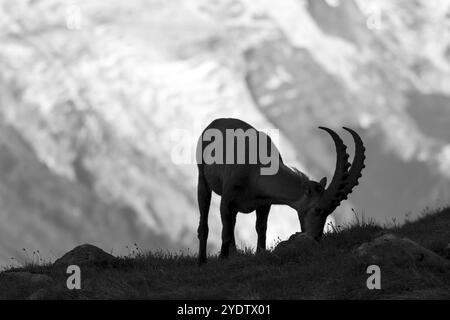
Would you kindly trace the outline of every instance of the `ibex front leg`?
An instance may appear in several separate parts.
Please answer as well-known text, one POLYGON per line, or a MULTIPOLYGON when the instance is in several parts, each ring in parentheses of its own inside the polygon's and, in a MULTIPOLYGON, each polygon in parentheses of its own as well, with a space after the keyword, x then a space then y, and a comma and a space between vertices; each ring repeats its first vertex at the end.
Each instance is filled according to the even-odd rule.
POLYGON ((220 255, 220 258, 227 258, 229 255, 229 249, 234 239, 234 229, 235 221, 237 210, 232 209, 227 201, 222 198, 220 206, 220 210, 222 225, 222 243, 220 255))
POLYGON ((266 250, 266 237, 267 223, 268 215, 271 207, 270 205, 266 205, 258 208, 257 207, 256 214, 256 229, 258 237, 257 246, 257 254, 266 250))
POLYGON ((199 247, 198 260, 199 265, 205 263, 207 259, 207 240, 209 231, 208 224, 208 217, 211 198, 211 191, 204 178, 203 174, 199 174, 198 185, 198 202, 200 214, 200 218, 198 230, 199 247))
POLYGON ((234 232, 236 223, 237 211, 233 216, 232 214, 231 229, 232 231, 231 236, 231 240, 229 250, 229 254, 232 255, 236 254, 237 253, 237 249, 236 244, 234 232))

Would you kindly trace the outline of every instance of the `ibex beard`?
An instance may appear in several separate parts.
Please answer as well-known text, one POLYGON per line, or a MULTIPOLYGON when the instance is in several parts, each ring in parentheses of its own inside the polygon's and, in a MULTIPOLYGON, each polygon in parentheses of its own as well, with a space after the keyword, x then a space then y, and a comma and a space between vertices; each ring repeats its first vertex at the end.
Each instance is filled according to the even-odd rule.
POLYGON ((266 241, 267 220, 271 205, 281 204, 289 206, 296 210, 303 233, 320 241, 327 218, 352 191, 357 184, 364 166, 365 150, 362 140, 354 130, 343 128, 352 134, 355 144, 355 154, 352 165, 349 164, 345 145, 337 133, 328 128, 318 127, 330 134, 335 144, 337 157, 334 175, 330 184, 326 188, 327 178, 323 178, 318 182, 311 180, 303 173, 284 164, 281 156, 269 136, 257 130, 247 123, 238 119, 228 118, 214 120, 203 132, 197 145, 198 185, 198 201, 200 216, 198 231, 199 245, 198 264, 206 262, 207 253, 206 248, 208 233, 208 216, 212 191, 221 196, 220 211, 222 226, 222 242, 220 257, 227 258, 230 252, 236 252, 234 232, 237 212, 248 213, 256 211, 257 252, 266 251, 266 241))

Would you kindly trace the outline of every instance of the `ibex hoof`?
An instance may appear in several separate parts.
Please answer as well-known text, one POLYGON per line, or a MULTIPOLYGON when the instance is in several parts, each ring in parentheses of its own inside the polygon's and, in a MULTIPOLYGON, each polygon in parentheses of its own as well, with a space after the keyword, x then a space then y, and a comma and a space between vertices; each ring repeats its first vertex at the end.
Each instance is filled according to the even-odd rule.
POLYGON ((264 248, 259 248, 261 247, 257 248, 256 253, 257 254, 263 254, 267 252, 268 251, 264 248))
POLYGON ((219 256, 219 259, 227 259, 229 255, 228 254, 224 254, 222 252, 219 256))
POLYGON ((201 266, 207 263, 207 261, 206 257, 199 257, 198 260, 198 266, 201 266))

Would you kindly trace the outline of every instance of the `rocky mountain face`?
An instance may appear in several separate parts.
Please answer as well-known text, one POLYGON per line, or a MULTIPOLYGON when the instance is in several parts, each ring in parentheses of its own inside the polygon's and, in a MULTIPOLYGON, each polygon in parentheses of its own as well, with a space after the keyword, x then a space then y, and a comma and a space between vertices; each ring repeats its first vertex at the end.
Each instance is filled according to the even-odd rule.
MULTIPOLYGON (((88 242, 119 254, 126 254, 135 242, 143 249, 167 248, 195 250, 197 225, 195 143, 203 128, 216 117, 239 117, 260 129, 279 129, 279 146, 285 161, 316 178, 332 174, 335 158, 334 149, 328 137, 315 128, 320 125, 337 128, 346 125, 359 131, 367 145, 368 158, 361 184, 347 202, 335 212, 335 223, 352 220, 352 208, 380 221, 393 218, 401 221, 408 212, 417 213, 424 207, 448 203, 450 198, 450 60, 449 1, 316 1, 287 0, 279 3, 271 1, 153 1, 133 0, 126 3, 81 1, 69 6, 53 0, 22 2, 3 0, 0 5, 0 264, 10 263, 9 257, 24 258, 22 249, 39 250, 43 256, 52 259, 75 245, 88 242)), ((275 207, 269 219, 269 243, 278 237, 285 238, 299 229, 297 218, 289 208, 275 207)), ((255 245, 254 215, 239 215, 237 231, 241 244, 255 245)), ((210 215, 210 248, 215 251, 220 237, 220 221, 215 196, 210 215)))

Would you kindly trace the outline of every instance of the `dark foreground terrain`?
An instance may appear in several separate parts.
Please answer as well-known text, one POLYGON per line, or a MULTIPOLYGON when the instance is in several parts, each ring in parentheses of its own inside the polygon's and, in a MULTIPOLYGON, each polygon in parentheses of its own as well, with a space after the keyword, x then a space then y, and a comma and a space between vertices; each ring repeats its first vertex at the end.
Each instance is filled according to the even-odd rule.
POLYGON ((382 227, 373 223, 361 221, 327 234, 319 246, 301 239, 289 247, 257 256, 249 250, 224 261, 214 256, 209 257, 208 265, 198 268, 195 256, 169 253, 145 253, 136 248, 131 256, 115 258, 92 246, 82 246, 52 264, 39 265, 34 262, 20 268, 10 268, 0 273, 0 299, 7 299, 450 299, 450 269, 449 265, 450 221, 450 207, 426 213, 418 220, 399 226, 382 227), (67 290, 67 265, 78 263, 81 271, 81 290, 67 290), (376 263, 381 269, 381 290, 369 290, 365 284, 369 276, 366 272, 368 265, 376 263))

